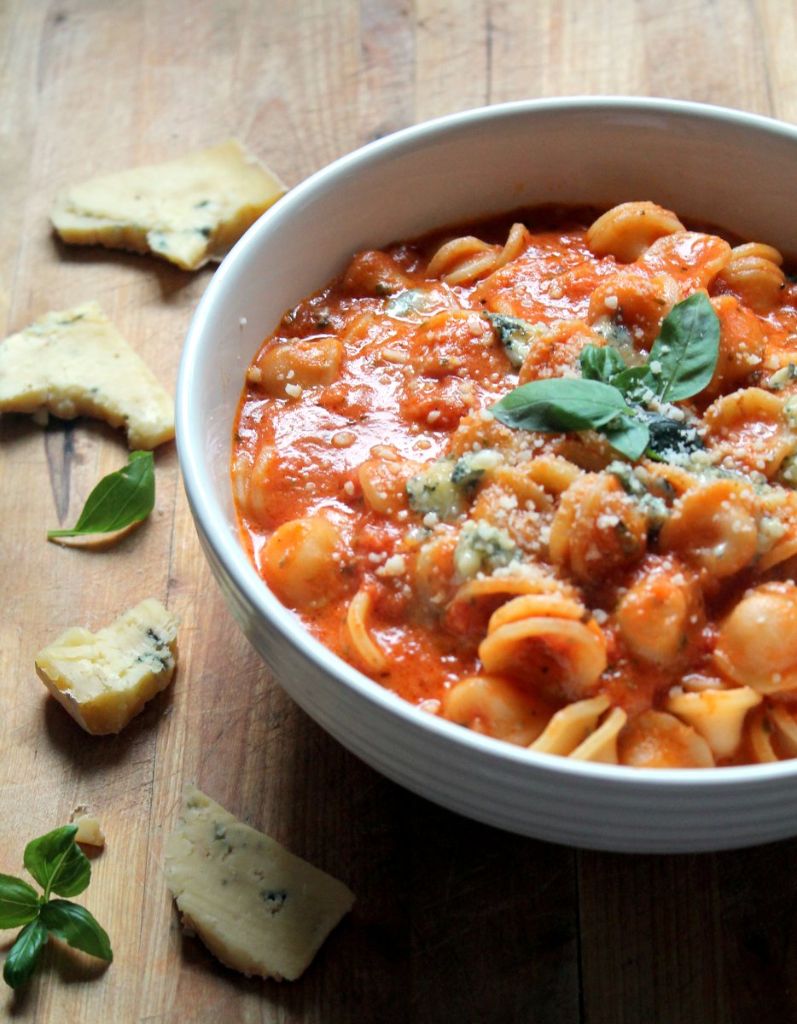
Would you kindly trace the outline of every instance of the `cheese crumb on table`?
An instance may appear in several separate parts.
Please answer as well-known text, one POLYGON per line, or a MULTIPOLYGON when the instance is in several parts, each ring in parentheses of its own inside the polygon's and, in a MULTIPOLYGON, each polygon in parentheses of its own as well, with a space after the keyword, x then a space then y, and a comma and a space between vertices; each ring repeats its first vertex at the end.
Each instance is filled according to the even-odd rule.
POLYGON ((175 670, 177 620, 157 599, 149 598, 127 611, 114 622, 95 634, 81 627, 70 628, 37 654, 35 661, 37 674, 53 695, 87 732, 97 735, 117 733, 141 710, 148 701, 169 684, 175 670))
POLYGON ((283 183, 233 139, 216 146, 161 164, 144 166, 97 178, 61 190, 56 197, 50 219, 63 241, 72 244, 96 244, 143 253, 150 252, 190 271, 213 259, 220 259, 259 216, 287 191, 283 183))
POLYGON ((88 302, 68 310, 48 313, 21 332, 0 341, 0 412, 36 414, 43 409, 63 419, 84 415, 104 420, 114 427, 125 426, 130 448, 150 449, 174 437, 174 415, 172 399, 145 364, 119 333, 96 302, 88 302))
POLYGON ((303 973, 329 933, 355 902, 353 893, 342 883, 286 850, 270 837, 241 822, 190 784, 184 789, 182 813, 178 825, 166 843, 166 882, 181 912, 184 926, 196 932, 212 953, 226 965, 248 975, 294 980, 303 973))
POLYGON ((105 837, 98 819, 92 815, 86 814, 82 814, 74 817, 72 823, 76 825, 78 830, 75 836, 75 842, 82 844, 100 848, 105 846, 105 837))

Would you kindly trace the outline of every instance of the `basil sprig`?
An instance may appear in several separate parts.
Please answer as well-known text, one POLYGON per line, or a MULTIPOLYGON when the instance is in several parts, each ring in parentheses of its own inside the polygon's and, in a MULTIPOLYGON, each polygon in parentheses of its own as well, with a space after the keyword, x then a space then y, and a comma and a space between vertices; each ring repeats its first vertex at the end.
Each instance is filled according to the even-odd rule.
POLYGON ((674 306, 662 323, 660 334, 652 346, 647 366, 649 372, 643 382, 664 401, 672 402, 684 400, 697 394, 709 384, 715 370, 719 352, 720 331, 719 320, 706 295, 700 291, 674 306))
POLYGON ((89 495, 77 523, 70 529, 60 529, 48 531, 48 539, 95 535, 116 532, 146 519, 153 509, 155 498, 154 457, 151 451, 132 451, 126 466, 102 478, 89 495))
POLYGON ((0 929, 24 925, 6 958, 3 971, 4 981, 13 988, 21 987, 32 976, 49 935, 53 935, 75 948, 109 962, 113 959, 109 937, 90 912, 66 899, 50 899, 52 893, 62 896, 74 896, 84 891, 90 883, 91 865, 74 840, 78 826, 68 825, 56 829, 30 842, 24 851, 24 866, 44 890, 40 896, 29 883, 17 877, 0 874, 0 929))
POLYGON ((718 360, 720 331, 718 318, 705 293, 698 292, 676 305, 665 319, 645 365, 628 367, 616 348, 586 345, 580 356, 582 378, 556 378, 533 381, 516 388, 494 405, 491 411, 498 420, 511 428, 545 432, 595 430, 603 434, 616 451, 635 461, 645 454, 658 459, 674 451, 687 452, 703 446, 693 427, 645 407, 651 403, 681 401, 702 391, 712 378, 718 360))

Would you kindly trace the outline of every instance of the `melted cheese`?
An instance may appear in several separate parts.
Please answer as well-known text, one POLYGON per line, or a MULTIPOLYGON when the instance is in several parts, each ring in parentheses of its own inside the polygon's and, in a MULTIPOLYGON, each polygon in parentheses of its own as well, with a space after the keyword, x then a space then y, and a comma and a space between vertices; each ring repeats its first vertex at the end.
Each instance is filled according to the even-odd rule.
POLYGON ((0 342, 0 412, 38 414, 42 409, 66 420, 82 414, 104 420, 114 427, 125 426, 130 448, 150 449, 174 437, 173 400, 141 359, 122 337, 95 302, 89 302, 65 311, 48 313, 26 329, 0 342))
POLYGON ((235 140, 167 162, 138 168, 96 178, 63 190, 57 195, 50 219, 63 241, 73 244, 94 244, 156 254, 184 269, 194 270, 210 260, 221 258, 256 219, 286 192, 284 184, 271 172, 262 166, 235 140))
POLYGON ((140 711, 148 701, 169 684, 175 669, 177 620, 155 599, 149 598, 126 612, 112 624, 94 633, 80 627, 70 628, 37 654, 35 661, 37 673, 52 694, 87 732, 98 735, 117 733, 140 711))
POLYGON ((286 850, 271 838, 241 822, 193 786, 185 788, 181 819, 166 845, 166 879, 187 927, 196 932, 214 955, 225 964, 248 975, 294 980, 302 974, 327 936, 352 905, 355 897, 344 884, 286 850))

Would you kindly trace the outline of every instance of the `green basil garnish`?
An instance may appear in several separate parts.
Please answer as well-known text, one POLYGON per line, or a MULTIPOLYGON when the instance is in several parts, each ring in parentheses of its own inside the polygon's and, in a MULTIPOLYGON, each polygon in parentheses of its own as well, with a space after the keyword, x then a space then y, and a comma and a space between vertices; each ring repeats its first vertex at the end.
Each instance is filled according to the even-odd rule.
POLYGON ((78 826, 68 825, 54 830, 30 842, 25 849, 23 861, 26 869, 45 891, 45 899, 49 899, 51 891, 63 896, 74 896, 85 890, 89 883, 91 871, 89 861, 74 841, 78 826))
POLYGON ((625 361, 617 350, 608 345, 600 347, 589 344, 582 351, 580 355, 580 361, 582 376, 586 379, 597 380, 609 384, 614 384, 613 378, 626 369, 625 361))
POLYGON ((645 378, 646 385, 664 401, 673 402, 693 397, 706 387, 714 374, 718 357, 720 333, 719 320, 707 296, 699 291, 677 304, 663 321, 660 333, 652 347, 647 365, 648 373, 645 378))
POLYGON ((88 910, 67 900, 50 898, 51 892, 72 896, 84 891, 89 884, 91 873, 90 863, 75 842, 77 825, 67 825, 56 829, 28 843, 24 853, 24 865, 44 891, 40 896, 27 882, 13 876, 0 875, 0 929, 25 924, 10 949, 4 963, 3 976, 7 984, 15 989, 25 984, 34 972, 49 935, 53 935, 75 948, 107 961, 112 961, 113 955, 108 935, 88 910))
POLYGON ((135 451, 130 453, 128 465, 104 477, 91 492, 77 522, 73 528, 48 531, 48 539, 93 535, 116 532, 146 519, 153 509, 155 498, 154 459, 151 451, 135 451))
POLYGON ((616 451, 635 461, 645 454, 661 460, 672 454, 686 454, 704 446, 694 427, 657 411, 660 402, 673 402, 694 396, 711 382, 718 358, 720 329, 718 317, 705 294, 697 293, 675 305, 664 321, 645 365, 628 367, 619 352, 610 346, 586 345, 580 356, 582 378, 554 378, 528 382, 505 395, 491 410, 498 420, 511 428, 545 432, 595 430, 603 434, 616 451))

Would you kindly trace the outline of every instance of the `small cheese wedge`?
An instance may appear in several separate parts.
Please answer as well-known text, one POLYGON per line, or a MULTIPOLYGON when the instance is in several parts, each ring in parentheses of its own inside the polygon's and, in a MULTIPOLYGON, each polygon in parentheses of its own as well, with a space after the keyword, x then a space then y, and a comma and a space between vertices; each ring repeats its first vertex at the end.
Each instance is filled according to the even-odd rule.
POLYGON ((88 302, 71 309, 47 314, 19 333, 10 336, 0 342, 0 412, 37 413, 44 409, 65 420, 82 414, 104 420, 114 427, 125 426, 130 448, 150 449, 174 437, 174 415, 172 399, 141 359, 118 332, 96 302, 88 302))
POLYGON ((81 844, 92 846, 100 848, 105 846, 105 837, 99 821, 96 817, 87 814, 83 814, 74 818, 73 824, 77 825, 78 830, 75 836, 75 841, 81 844))
POLYGON ((330 931, 352 907, 355 895, 342 883, 286 850, 270 837, 241 822, 190 784, 184 789, 182 813, 177 826, 166 842, 166 882, 176 901, 186 927, 197 933, 213 954, 226 965, 248 975, 294 980, 304 972, 330 931))
POLYGON ((50 218, 62 241, 72 244, 94 244, 158 255, 182 268, 193 271, 212 259, 221 259, 251 224, 287 191, 285 186, 272 172, 264 167, 233 138, 221 144, 165 163, 144 166, 90 180, 63 190, 57 195, 50 218))
POLYGON ((148 598, 126 612, 110 625, 94 633, 80 627, 69 628, 51 644, 40 651, 35 658, 36 671, 51 693, 87 732, 97 735, 117 733, 141 710, 148 701, 169 684, 175 670, 177 621, 157 599, 148 598))

